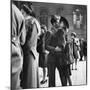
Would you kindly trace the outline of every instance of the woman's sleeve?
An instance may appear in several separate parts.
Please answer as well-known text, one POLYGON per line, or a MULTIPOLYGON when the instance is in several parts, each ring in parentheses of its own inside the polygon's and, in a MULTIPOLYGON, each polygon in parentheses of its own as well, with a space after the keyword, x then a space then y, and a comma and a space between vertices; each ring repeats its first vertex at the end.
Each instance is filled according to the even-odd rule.
POLYGON ((22 19, 21 28, 20 26, 21 32, 20 41, 21 45, 24 45, 26 38, 26 30, 25 25, 25 21, 26 20, 22 19))

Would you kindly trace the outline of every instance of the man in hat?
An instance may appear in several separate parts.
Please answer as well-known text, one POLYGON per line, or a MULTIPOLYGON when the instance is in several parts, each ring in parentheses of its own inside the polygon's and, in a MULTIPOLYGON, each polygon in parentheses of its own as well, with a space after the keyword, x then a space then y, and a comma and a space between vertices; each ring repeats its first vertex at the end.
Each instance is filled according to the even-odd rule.
POLYGON ((55 72, 56 68, 58 69, 61 80, 61 82, 62 86, 66 86, 67 84, 67 72, 66 74, 67 70, 66 66, 65 55, 64 50, 66 42, 65 37, 65 36, 67 32, 67 30, 69 27, 68 21, 63 17, 55 15, 51 17, 51 23, 53 27, 50 32, 49 35, 49 37, 46 43, 46 48, 49 52, 47 64, 48 64, 48 68, 49 82, 49 87, 54 87, 55 85, 55 72))

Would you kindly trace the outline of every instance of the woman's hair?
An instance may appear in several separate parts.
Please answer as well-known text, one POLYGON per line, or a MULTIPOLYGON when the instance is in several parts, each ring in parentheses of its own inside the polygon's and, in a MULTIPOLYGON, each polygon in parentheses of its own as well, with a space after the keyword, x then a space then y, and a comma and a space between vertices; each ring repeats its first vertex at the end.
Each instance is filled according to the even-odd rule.
POLYGON ((64 29, 69 28, 69 24, 66 18, 62 17, 61 16, 60 23, 63 22, 64 24, 64 28, 66 28, 64 29))
POLYGON ((53 16, 52 14, 51 18, 51 22, 52 26, 56 21, 57 23, 57 20, 54 14, 53 16))

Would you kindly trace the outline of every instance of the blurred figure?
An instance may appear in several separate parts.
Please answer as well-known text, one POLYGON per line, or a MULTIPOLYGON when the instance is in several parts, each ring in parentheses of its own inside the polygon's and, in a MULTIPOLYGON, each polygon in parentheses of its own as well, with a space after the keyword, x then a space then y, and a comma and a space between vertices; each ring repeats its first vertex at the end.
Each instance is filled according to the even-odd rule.
POLYGON ((12 44, 11 49, 11 71, 12 69, 11 74, 11 90, 16 90, 20 89, 20 74, 22 69, 23 63, 23 55, 21 47, 21 45, 24 45, 25 41, 26 32, 25 31, 25 23, 23 15, 21 13, 17 7, 12 3, 12 16, 11 14, 12 18, 12 23, 11 38, 11 46, 12 44))
POLYGON ((40 38, 38 42, 37 50, 39 53, 39 65, 43 70, 43 81, 42 79, 41 84, 45 84, 43 83, 47 82, 46 77, 46 70, 47 64, 47 60, 46 56, 47 58, 46 53, 47 55, 45 48, 45 36, 47 31, 47 27, 44 25, 42 25, 41 28, 41 33, 40 38))
POLYGON ((66 41, 65 52, 67 64, 66 66, 67 68, 67 81, 69 84, 69 86, 72 86, 72 82, 70 77, 71 75, 71 67, 70 69, 71 64, 73 64, 74 63, 73 50, 72 44, 68 38, 68 35, 66 35, 66 41))
POLYGON ((84 40, 83 43, 83 50, 84 56, 84 60, 87 60, 87 41, 84 40))
POLYGON ((24 56, 23 72, 22 79, 23 79, 22 82, 22 87, 25 89, 34 88, 38 88, 39 86, 39 81, 38 66, 38 54, 36 49, 37 47, 37 41, 40 30, 41 30, 40 25, 39 23, 33 15, 32 12, 33 12, 32 9, 31 9, 26 5, 24 4, 22 7, 21 11, 24 16, 25 19, 26 31, 27 32, 25 45, 23 46, 24 56))
POLYGON ((80 52, 79 50, 80 54, 80 61, 83 61, 84 51, 83 53, 84 49, 83 51, 84 47, 84 43, 83 45, 84 40, 82 39, 80 39, 80 52))
MULTIPOLYGON (((76 34, 77 33, 73 32, 72 31, 71 36, 73 47, 73 54, 75 62, 75 70, 77 70, 77 61, 79 57, 79 47, 78 40, 76 36, 76 34)), ((73 69, 73 63, 72 65, 72 71, 73 69)))

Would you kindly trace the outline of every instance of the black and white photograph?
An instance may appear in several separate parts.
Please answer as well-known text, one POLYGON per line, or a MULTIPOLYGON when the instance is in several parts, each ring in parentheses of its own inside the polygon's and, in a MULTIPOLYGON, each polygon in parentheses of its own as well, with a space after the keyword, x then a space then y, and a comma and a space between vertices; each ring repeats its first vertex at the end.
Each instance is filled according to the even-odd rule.
POLYGON ((31 89, 42 88, 59 87, 76 86, 80 86, 87 85, 87 5, 73 4, 46 2, 42 2, 30 0, 26 1, 22 0, 11 0, 11 4, 10 9, 11 9, 10 13, 11 25, 11 40, 10 38, 11 46, 11 72, 10 70, 11 76, 11 87, 10 85, 11 90, 16 90, 31 89))

